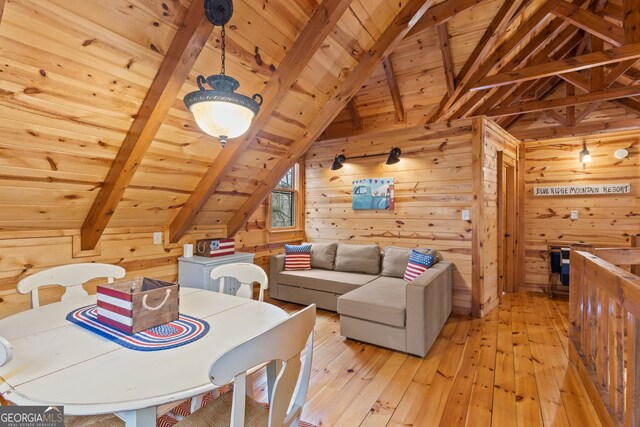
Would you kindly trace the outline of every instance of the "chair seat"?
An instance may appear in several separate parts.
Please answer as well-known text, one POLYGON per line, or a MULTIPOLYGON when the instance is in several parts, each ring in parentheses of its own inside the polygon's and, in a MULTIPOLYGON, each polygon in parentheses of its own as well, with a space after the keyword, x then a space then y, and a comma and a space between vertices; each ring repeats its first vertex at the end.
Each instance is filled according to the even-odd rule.
MULTIPOLYGON (((176 425, 182 427, 230 427, 231 412, 233 399, 233 392, 228 392, 204 406, 176 425)), ((245 427, 263 427, 268 425, 269 408, 266 403, 261 403, 247 397, 245 408, 245 427)))

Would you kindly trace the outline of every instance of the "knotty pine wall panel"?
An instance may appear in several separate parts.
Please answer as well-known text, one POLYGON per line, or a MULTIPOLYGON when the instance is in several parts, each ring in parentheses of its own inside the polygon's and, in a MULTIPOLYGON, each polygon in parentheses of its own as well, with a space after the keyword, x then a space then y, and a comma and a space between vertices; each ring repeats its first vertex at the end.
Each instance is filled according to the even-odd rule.
POLYGON ((464 120, 451 124, 437 125, 431 128, 423 126, 375 134, 363 135, 316 144, 305 156, 306 175, 305 186, 305 234, 310 242, 376 243, 382 246, 429 247, 437 249, 445 259, 454 263, 454 308, 456 312, 469 314, 471 309, 472 265, 472 227, 469 222, 461 220, 461 210, 471 208, 473 197, 471 182, 472 170, 472 151, 471 120, 464 120), (351 208, 351 186, 354 179, 391 177, 395 179, 395 209, 391 211, 356 211, 351 208), (384 156, 347 161, 342 169, 331 172, 330 167, 335 155, 343 154, 347 157, 384 153, 384 156), (401 161, 395 165, 385 166, 386 156, 392 147, 399 147, 402 151, 401 161))
MULTIPOLYGON (((474 142, 474 146, 482 150, 480 154, 482 161, 482 168, 474 168, 477 174, 474 178, 474 187, 480 194, 478 198, 480 202, 474 206, 480 211, 474 212, 472 218, 481 215, 482 220, 478 227, 478 233, 474 235, 474 259, 478 269, 474 275, 481 285, 477 297, 481 304, 479 308, 481 317, 498 304, 499 246, 499 226, 498 175, 502 172, 498 163, 498 152, 503 152, 504 156, 513 159, 517 168, 519 156, 519 141, 491 120, 485 119, 479 119, 474 122, 474 138, 477 133, 483 135, 478 144, 474 142)), ((520 214, 520 204, 516 210, 516 216, 520 214)), ((514 201, 519 200, 518 194, 514 194, 514 201)), ((516 255, 514 262, 514 267, 518 264, 516 255)), ((516 253, 519 253, 518 248, 516 241, 516 253)))
POLYGON ((526 187, 525 208, 526 251, 525 266, 525 289, 539 291, 547 286, 549 275, 549 265, 547 252, 547 242, 584 242, 596 245, 624 247, 630 246, 630 236, 640 234, 640 137, 637 131, 627 131, 614 133, 525 143, 525 183, 526 187), (631 183, 630 194, 598 196, 567 197, 563 196, 533 197, 533 188, 538 186, 580 185, 604 183, 631 183), (594 161, 584 166, 579 161, 579 154, 585 141, 594 161), (616 159, 613 154, 618 148, 626 148, 629 152, 629 157, 623 160, 616 159), (579 220, 570 220, 571 210, 578 210, 579 220))

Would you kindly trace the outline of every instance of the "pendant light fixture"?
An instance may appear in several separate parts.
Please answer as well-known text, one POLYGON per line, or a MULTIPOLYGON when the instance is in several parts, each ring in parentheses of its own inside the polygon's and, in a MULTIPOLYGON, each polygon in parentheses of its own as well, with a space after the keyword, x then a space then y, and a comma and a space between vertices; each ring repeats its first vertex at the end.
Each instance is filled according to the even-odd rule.
POLYGON ((250 97, 234 92, 241 86, 237 80, 225 74, 225 26, 229 21, 233 13, 233 7, 232 0, 204 0, 205 16, 215 26, 221 26, 221 74, 205 77, 200 74, 197 78, 198 91, 187 94, 184 98, 185 105, 192 113, 199 127, 206 133, 219 139, 223 148, 228 139, 238 137, 245 133, 249 128, 253 119, 258 112, 263 100, 261 95, 257 94, 250 97), (211 89, 204 88, 206 83, 211 89))

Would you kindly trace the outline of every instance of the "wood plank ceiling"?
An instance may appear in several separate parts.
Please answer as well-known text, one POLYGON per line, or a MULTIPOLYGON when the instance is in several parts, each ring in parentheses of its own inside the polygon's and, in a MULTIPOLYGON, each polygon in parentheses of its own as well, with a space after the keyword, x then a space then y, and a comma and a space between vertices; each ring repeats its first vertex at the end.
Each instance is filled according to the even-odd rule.
POLYGON ((382 127, 405 126, 486 114, 525 135, 541 135, 539 115, 558 123, 543 130, 560 133, 594 124, 605 112, 621 127, 640 125, 636 61, 640 56, 640 0, 573 0, 404 0, 235 0, 235 13, 227 32, 227 73, 240 80, 242 94, 262 93, 266 101, 247 136, 230 142, 223 151, 217 141, 201 132, 182 102, 183 95, 196 89, 195 77, 219 72, 220 32, 201 19, 201 4, 185 0, 0 0, 0 230, 33 229, 82 229, 83 250, 93 248, 106 227, 168 227, 173 242, 192 226, 227 225, 230 235, 241 228, 285 170, 325 131, 323 138, 382 127))

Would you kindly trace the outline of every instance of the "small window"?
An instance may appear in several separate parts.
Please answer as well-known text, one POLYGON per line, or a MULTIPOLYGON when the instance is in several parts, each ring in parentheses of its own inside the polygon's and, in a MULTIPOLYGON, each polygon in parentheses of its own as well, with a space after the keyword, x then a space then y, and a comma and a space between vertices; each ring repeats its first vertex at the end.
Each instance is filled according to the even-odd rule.
POLYGON ((271 229, 292 228, 296 226, 297 193, 297 167, 295 166, 286 172, 286 173, 271 193, 271 229))

